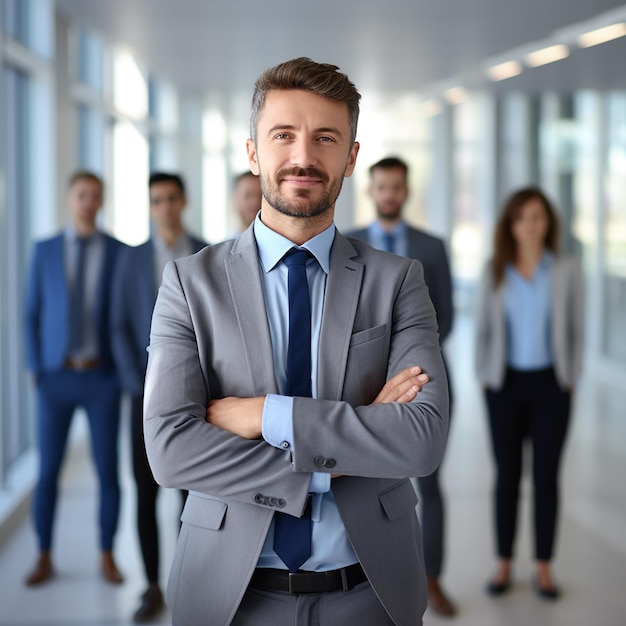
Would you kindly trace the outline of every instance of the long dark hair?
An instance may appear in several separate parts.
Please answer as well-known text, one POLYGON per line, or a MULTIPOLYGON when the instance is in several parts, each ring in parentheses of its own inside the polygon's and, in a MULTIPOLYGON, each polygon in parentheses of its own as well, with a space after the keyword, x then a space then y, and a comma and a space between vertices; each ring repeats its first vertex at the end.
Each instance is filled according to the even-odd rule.
POLYGON ((494 238, 493 275, 495 284, 499 285, 503 279, 506 263, 515 263, 517 256, 517 244, 512 233, 512 224, 520 217, 522 208, 529 200, 538 199, 543 204, 548 220, 548 227, 544 242, 546 248, 556 253, 558 248, 559 230, 559 221, 553 206, 545 194, 538 187, 527 187, 514 192, 505 202, 495 229, 494 238))

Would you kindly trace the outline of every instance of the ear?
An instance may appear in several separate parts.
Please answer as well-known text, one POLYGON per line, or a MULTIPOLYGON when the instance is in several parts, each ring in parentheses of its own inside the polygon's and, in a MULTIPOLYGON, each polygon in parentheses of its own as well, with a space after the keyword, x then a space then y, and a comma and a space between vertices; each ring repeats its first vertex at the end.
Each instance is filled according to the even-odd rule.
POLYGON ((350 151, 346 167, 344 171, 344 177, 350 177, 354 170, 356 163, 357 156, 360 146, 359 142, 354 142, 350 150, 350 151))
POLYGON ((260 172, 258 163, 256 147, 254 141, 249 138, 246 142, 246 147, 249 165, 252 173, 258 176, 260 172))

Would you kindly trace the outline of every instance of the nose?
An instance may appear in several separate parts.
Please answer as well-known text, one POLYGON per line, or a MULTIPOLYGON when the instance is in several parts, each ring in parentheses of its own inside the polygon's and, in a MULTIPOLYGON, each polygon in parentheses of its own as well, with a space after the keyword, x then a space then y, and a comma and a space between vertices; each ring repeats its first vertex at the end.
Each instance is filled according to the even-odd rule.
POLYGON ((303 137, 299 137, 293 141, 290 156, 291 165, 304 168, 315 165, 317 161, 317 157, 314 143, 310 139, 303 137))

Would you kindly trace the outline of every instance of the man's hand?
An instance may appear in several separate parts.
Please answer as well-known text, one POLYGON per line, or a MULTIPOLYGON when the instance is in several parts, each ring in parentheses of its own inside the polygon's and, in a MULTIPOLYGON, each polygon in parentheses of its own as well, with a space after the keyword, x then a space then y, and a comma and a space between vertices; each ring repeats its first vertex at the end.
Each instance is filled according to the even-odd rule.
POLYGON ((412 366, 402 371, 391 378, 383 387, 375 399, 371 404, 397 402, 402 404, 413 400, 422 387, 429 379, 427 374, 423 373, 419 366, 412 366))
POLYGON ((209 404, 206 414, 206 420, 211 424, 246 439, 260 439, 262 435, 262 419, 265 397, 244 398, 232 397, 227 397, 219 400, 212 400, 209 404))

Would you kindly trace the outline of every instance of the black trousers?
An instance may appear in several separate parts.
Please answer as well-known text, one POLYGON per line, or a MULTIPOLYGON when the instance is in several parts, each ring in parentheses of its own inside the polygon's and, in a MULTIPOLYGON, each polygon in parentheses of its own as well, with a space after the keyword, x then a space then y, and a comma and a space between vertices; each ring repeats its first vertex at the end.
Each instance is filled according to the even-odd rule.
MULTIPOLYGON (((147 581, 151 584, 159 584, 159 544, 156 505, 159 486, 154 478, 149 464, 145 447, 143 424, 143 396, 132 396, 131 409, 132 458, 133 472, 137 489, 137 527, 142 557, 147 581)), ((183 504, 186 498, 187 492, 181 492, 183 504)))
POLYGON ((516 534, 517 516, 524 441, 529 438, 532 445, 532 470, 534 489, 535 556, 537 560, 550 560, 553 554, 558 508, 558 472, 569 421, 570 409, 570 393, 558 387, 553 368, 534 371, 524 371, 508 370, 503 388, 497 391, 487 390, 486 394, 492 443, 497 473, 495 492, 495 510, 498 554, 502 558, 511 558, 516 534))

